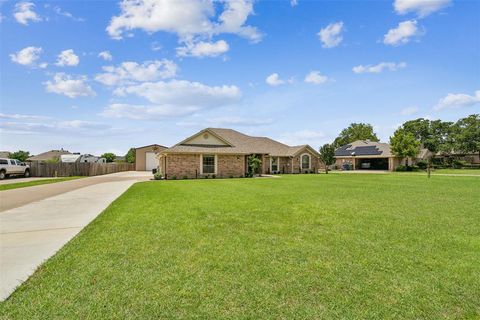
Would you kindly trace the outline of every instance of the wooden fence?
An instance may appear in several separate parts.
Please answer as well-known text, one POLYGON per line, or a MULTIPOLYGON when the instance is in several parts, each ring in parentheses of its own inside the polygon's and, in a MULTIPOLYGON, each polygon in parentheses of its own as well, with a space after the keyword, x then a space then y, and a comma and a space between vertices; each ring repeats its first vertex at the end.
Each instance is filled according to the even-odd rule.
POLYGON ((36 177, 56 177, 79 176, 92 176, 101 175, 125 171, 135 171, 135 164, 127 163, 56 163, 52 163, 30 162, 31 176, 36 177))

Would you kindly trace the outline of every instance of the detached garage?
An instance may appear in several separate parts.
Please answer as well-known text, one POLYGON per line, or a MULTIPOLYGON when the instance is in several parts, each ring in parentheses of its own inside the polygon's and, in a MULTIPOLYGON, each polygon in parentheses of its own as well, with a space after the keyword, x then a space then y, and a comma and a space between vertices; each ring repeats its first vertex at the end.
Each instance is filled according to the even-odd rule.
POLYGON ((157 168, 159 163, 158 159, 156 158, 156 154, 168 148, 162 145, 154 144, 151 145, 144 146, 142 147, 136 148, 136 157, 135 159, 136 171, 150 171, 157 168))

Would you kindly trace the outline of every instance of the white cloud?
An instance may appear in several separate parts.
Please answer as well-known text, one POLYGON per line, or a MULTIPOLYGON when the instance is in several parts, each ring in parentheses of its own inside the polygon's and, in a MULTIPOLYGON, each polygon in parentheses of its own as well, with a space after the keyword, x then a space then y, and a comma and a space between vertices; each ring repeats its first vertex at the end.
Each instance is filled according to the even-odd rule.
POLYGON ((208 119, 207 122, 210 127, 215 126, 213 127, 236 126, 254 126, 267 125, 273 123, 273 119, 257 119, 249 117, 229 116, 225 116, 223 117, 216 117, 208 119))
POLYGON ((164 59, 162 60, 147 61, 141 64, 129 61, 121 63, 118 67, 110 66, 103 67, 104 73, 98 74, 95 78, 95 80, 109 86, 125 84, 130 84, 134 82, 155 81, 155 80, 171 78, 176 76, 177 66, 173 61, 164 59))
POLYGON ((182 56, 205 57, 203 56, 211 57, 215 57, 224 53, 229 50, 229 46, 227 42, 223 40, 220 40, 216 42, 206 42, 202 41, 194 43, 192 42, 188 42, 182 47, 177 47, 177 55, 182 56))
POLYGON ((82 18, 78 18, 72 15, 70 12, 62 10, 60 7, 56 6, 52 9, 56 12, 55 13, 61 16, 63 16, 73 20, 74 21, 78 22, 82 22, 86 20, 82 18))
POLYGON ((98 130, 102 130, 102 133, 105 133, 105 130, 110 130, 113 128, 106 124, 96 122, 79 120, 66 120, 62 121, 49 121, 48 123, 44 122, 6 122, 0 123, 0 129, 16 133, 48 133, 63 134, 67 132, 72 133, 89 133, 94 135, 98 135, 98 130))
POLYGON ((242 36, 254 42, 261 40, 262 34, 254 27, 245 25, 248 16, 253 14, 253 2, 249 0, 226 0, 219 3, 223 5, 223 10, 216 21, 211 20, 215 15, 216 5, 211 1, 184 0, 180 1, 162 0, 125 0, 120 3, 121 15, 112 17, 106 30, 113 39, 121 39, 125 31, 130 31, 136 29, 141 29, 149 33, 161 31, 176 33, 182 40, 191 39, 196 36, 208 37, 222 33, 230 33, 242 36))
POLYGON ((324 132, 305 129, 301 130, 292 132, 287 132, 280 135, 279 141, 286 144, 291 145, 297 145, 310 144, 314 146, 320 145, 320 143, 325 137, 324 132))
POLYGON ((412 12, 416 13, 419 17, 424 17, 447 6, 451 4, 451 0, 395 0, 394 4, 394 8, 397 13, 402 15, 407 13, 412 12))
POLYGON ((79 57, 74 53, 73 49, 69 49, 63 51, 58 55, 56 65, 59 66, 75 66, 79 64, 79 57))
POLYGON ((322 43, 322 47, 327 48, 332 48, 337 46, 342 42, 343 38, 341 34, 343 30, 343 22, 339 21, 341 22, 331 23, 324 28, 323 28, 319 31, 318 35, 322 43))
POLYGON ((290 4, 293 8, 294 7, 298 5, 298 0, 290 0, 290 4))
POLYGON ((116 103, 110 105, 104 109, 101 115, 108 118, 125 118, 139 120, 155 120, 173 117, 185 116, 192 114, 201 108, 197 106, 185 106, 180 108, 174 105, 136 105, 116 103))
POLYGON ((445 109, 453 109, 472 106, 480 103, 480 90, 477 90, 474 95, 462 94, 464 93, 454 94, 450 93, 445 97, 440 99, 434 109, 438 111, 445 109))
POLYGON ((278 73, 274 73, 270 75, 265 79, 265 82, 271 86, 276 86, 281 85, 286 83, 286 81, 281 79, 280 78, 278 73))
POLYGON ((39 66, 37 67, 43 68, 47 66, 47 64, 46 63, 42 63, 38 65, 37 65, 37 61, 40 57, 40 55, 43 50, 41 49, 43 48, 30 46, 23 49, 14 54, 10 54, 11 61, 13 62, 21 65, 34 67, 39 66))
POLYGON ((418 113, 418 107, 412 106, 404 108, 400 111, 400 115, 405 116, 409 116, 418 113))
POLYGON ((352 68, 353 73, 380 73, 384 71, 385 70, 393 71, 397 71, 399 69, 404 68, 408 65, 404 62, 397 63, 391 62, 382 62, 375 65, 359 65, 352 68))
POLYGON ((152 103, 164 105, 171 105, 180 108, 190 107, 201 108, 212 108, 231 104, 239 101, 241 96, 241 92, 239 88, 233 85, 213 86, 208 86, 201 83, 182 80, 170 80, 172 81, 147 82, 137 85, 118 88, 113 92, 118 96, 124 96, 128 94, 132 94, 146 99, 152 103))
POLYGON ((15 114, 6 114, 0 113, 0 119, 5 119, 24 120, 45 120, 50 118, 50 117, 35 115, 15 114))
POLYGON ((325 83, 328 79, 328 77, 323 75, 318 71, 312 71, 306 75, 303 82, 315 84, 320 84, 325 83))
POLYGON ((62 73, 56 73, 54 76, 53 81, 46 81, 44 84, 47 92, 49 92, 67 96, 67 97, 74 98, 82 96, 95 96, 96 94, 92 89, 87 83, 87 76, 81 76, 75 77, 62 73))
POLYGON ((15 4, 14 13, 14 17, 18 23, 25 25, 29 25, 29 21, 34 22, 38 22, 42 20, 40 16, 34 11, 35 5, 34 3, 30 2, 20 2, 15 4))
POLYGON ((408 43, 412 37, 421 35, 417 27, 417 20, 408 20, 399 23, 397 27, 389 30, 384 36, 384 41, 383 39, 384 44, 389 45, 396 46, 408 43))
POLYGON ((106 61, 111 61, 113 58, 111 54, 108 50, 104 51, 103 51, 98 54, 98 58, 99 57, 106 61))

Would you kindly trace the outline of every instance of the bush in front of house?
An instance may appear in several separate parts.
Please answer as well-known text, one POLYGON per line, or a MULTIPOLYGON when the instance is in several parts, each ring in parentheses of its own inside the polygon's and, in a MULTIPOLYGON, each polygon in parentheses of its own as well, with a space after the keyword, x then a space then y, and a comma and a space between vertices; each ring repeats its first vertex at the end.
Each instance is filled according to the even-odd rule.
POLYGON ((177 180, 177 176, 172 176, 171 180, 172 179, 173 180, 177 180))
POLYGON ((161 173, 158 172, 153 175, 155 181, 156 180, 161 180, 163 178, 161 174, 161 173))
POLYGON ((421 169, 423 169, 421 170, 427 169, 428 162, 425 160, 421 160, 416 163, 416 165, 421 169))
POLYGON ((397 172, 405 172, 407 171, 407 167, 404 165, 400 165, 396 167, 395 170, 397 172))

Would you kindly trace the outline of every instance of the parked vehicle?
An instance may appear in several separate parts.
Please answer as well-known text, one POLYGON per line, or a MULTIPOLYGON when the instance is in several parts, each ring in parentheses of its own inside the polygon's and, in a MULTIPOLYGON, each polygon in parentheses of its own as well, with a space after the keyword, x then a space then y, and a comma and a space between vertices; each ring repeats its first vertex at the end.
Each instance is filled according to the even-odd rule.
POLYGON ((25 177, 29 177, 30 175, 30 167, 23 162, 20 161, 15 159, 1 158, 0 159, 0 180, 13 175, 22 175, 25 177))

